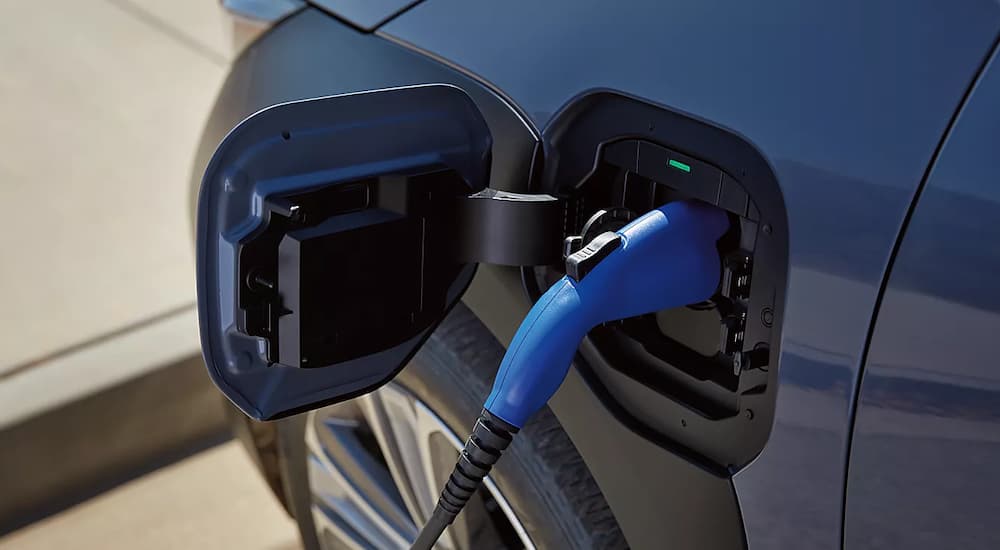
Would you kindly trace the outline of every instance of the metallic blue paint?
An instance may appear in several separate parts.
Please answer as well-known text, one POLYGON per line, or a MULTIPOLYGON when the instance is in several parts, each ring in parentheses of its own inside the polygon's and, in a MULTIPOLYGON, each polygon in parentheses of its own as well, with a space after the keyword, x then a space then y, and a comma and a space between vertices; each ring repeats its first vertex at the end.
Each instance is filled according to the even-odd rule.
POLYGON ((1000 461, 1000 372, 997 368, 997 337, 1000 333, 1000 182, 996 167, 1000 140, 1000 63, 995 56, 963 109, 930 174, 896 258, 877 319, 861 389, 850 462, 844 546, 851 549, 896 548, 1000 548, 1000 532, 995 523, 1000 511, 1000 479, 995 470, 1000 461))
POLYGON ((710 298, 718 286, 721 266, 716 244, 729 227, 724 210, 696 202, 674 202, 645 214, 616 232, 622 243, 578 282, 567 275, 558 281, 537 301, 521 324, 500 365, 492 391, 483 408, 519 428, 550 399, 563 382, 582 339, 598 324, 700 302, 710 298))
POLYGON ((989 51, 1000 22, 1000 4, 987 0, 952 3, 932 1, 736 2, 725 0, 650 3, 556 2, 474 3, 460 0, 432 0, 419 5, 382 27, 379 33, 416 46, 482 77, 507 95, 541 128, 568 99, 596 86, 617 89, 702 117, 748 137, 772 163, 788 207, 790 263, 775 427, 762 456, 734 478, 751 548, 839 548, 849 421, 871 317, 886 266, 905 213, 954 111, 989 51))

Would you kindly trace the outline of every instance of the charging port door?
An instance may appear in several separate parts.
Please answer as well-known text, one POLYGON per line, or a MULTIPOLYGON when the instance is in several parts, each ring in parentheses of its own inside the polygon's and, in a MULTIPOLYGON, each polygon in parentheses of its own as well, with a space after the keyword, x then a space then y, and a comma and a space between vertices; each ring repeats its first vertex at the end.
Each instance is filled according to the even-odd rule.
POLYGON ((487 187, 491 146, 490 130, 472 100, 460 88, 444 85, 427 85, 305 100, 270 107, 246 119, 224 139, 207 167, 199 196, 197 242, 199 313, 203 351, 212 379, 233 403, 254 419, 272 419, 355 396, 380 386, 396 374, 458 299, 472 278, 476 263, 454 247, 457 200, 487 187))

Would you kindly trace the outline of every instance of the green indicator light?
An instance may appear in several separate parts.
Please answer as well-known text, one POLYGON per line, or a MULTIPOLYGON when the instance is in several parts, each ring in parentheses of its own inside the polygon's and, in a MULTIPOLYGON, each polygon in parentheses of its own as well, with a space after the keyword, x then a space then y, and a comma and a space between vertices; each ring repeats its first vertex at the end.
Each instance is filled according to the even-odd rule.
POLYGON ((681 170, 685 172, 690 172, 691 168, 689 165, 673 159, 670 159, 668 163, 671 167, 681 170))

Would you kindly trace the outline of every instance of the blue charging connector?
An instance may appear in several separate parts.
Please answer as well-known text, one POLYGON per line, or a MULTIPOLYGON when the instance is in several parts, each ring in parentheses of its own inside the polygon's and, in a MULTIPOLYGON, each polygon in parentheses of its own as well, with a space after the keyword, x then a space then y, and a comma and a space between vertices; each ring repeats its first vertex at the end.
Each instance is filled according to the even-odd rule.
POLYGON ((513 426, 520 427, 551 398, 562 382, 580 342, 589 330, 602 323, 703 301, 712 296, 719 282, 721 268, 716 242, 726 231, 728 223, 725 213, 715 207, 693 202, 674 202, 643 215, 617 232, 621 240, 620 246, 599 262, 588 274, 578 281, 567 275, 551 287, 537 302, 521 324, 503 359, 492 391, 485 403, 485 409, 513 426))
POLYGON ((600 246, 589 246, 580 253, 585 260, 596 260, 586 273, 564 276, 539 299, 521 324, 502 361, 490 395, 429 522, 425 526, 413 547, 429 549, 470 498, 515 434, 554 394, 564 379, 580 342, 590 329, 602 323, 703 301, 711 297, 720 282, 721 266, 716 244, 728 228, 727 216, 723 211, 703 203, 684 201, 671 203, 643 215, 613 234, 599 235, 600 246))

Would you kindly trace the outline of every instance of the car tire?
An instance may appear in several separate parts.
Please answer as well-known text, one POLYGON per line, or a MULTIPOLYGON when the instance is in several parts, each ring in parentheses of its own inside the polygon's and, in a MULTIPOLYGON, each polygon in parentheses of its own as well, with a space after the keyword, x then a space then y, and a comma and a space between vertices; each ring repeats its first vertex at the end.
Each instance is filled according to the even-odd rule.
MULTIPOLYGON (((490 476, 532 542, 538 548, 578 548, 611 549, 628 547, 611 511, 577 451, 547 406, 537 413, 519 433, 490 476)), ((463 441, 480 412, 503 354, 502 346, 461 302, 453 310, 394 381, 421 401, 463 441)), ((312 512, 313 499, 307 466, 309 452, 305 441, 306 415, 299 415, 278 423, 280 459, 285 487, 292 513, 297 518, 305 548, 321 548, 312 512)), ((467 509, 459 517, 468 538, 459 545, 475 548, 506 547, 500 541, 484 539, 477 519, 467 509)))

